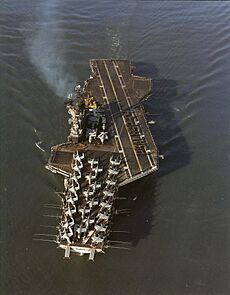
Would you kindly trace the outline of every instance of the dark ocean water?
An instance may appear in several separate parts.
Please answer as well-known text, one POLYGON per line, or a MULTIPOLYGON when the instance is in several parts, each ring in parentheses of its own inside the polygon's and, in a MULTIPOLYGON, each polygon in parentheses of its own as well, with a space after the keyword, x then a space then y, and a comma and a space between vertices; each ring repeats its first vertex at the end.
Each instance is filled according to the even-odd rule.
POLYGON ((230 2, 178 2, 132 1, 100 1, 16 0, 6 1, 2 0, 0 4, 0 134, 1 176, 0 237, 0 294, 46 295, 73 294, 86 295, 105 294, 220 295, 230 294, 230 125, 230 2), (115 218, 115 225, 129 231, 128 237, 123 237, 131 242, 130 250, 108 250, 105 255, 97 255, 94 263, 88 262, 86 257, 74 257, 69 261, 63 260, 63 254, 53 243, 34 241, 38 233, 56 234, 54 228, 44 228, 39 225, 55 226, 59 220, 44 215, 58 215, 58 211, 46 208, 46 204, 60 204, 54 191, 62 188, 62 178, 49 173, 44 167, 49 155, 50 146, 64 141, 68 132, 67 117, 63 104, 66 93, 71 92, 75 81, 84 81, 89 75, 89 58, 127 58, 133 62, 139 74, 151 77, 154 83, 154 94, 145 105, 149 118, 157 121, 152 130, 160 150, 165 156, 158 173, 121 190, 121 195, 128 196, 132 214, 115 218), (40 140, 44 153, 34 145, 40 140))

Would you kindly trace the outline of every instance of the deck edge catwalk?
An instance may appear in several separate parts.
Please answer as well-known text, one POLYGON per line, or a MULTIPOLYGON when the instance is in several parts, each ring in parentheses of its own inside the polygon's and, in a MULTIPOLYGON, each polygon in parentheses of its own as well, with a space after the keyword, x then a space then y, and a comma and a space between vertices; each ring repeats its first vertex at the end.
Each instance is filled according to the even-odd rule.
POLYGON ((123 186, 158 170, 158 151, 147 122, 142 104, 142 101, 150 96, 152 92, 152 79, 133 75, 133 68, 128 60, 92 59, 90 65, 92 73, 83 85, 77 85, 65 103, 67 110, 70 115, 69 123, 70 127, 70 133, 66 142, 52 147, 50 157, 46 168, 53 172, 64 176, 64 191, 59 194, 62 201, 62 212, 56 242, 59 248, 64 249, 66 258, 70 257, 71 251, 81 255, 88 254, 90 260, 94 260, 95 253, 104 253, 105 249, 109 247, 109 237, 111 229, 111 221, 116 213, 115 201, 119 187, 123 186))

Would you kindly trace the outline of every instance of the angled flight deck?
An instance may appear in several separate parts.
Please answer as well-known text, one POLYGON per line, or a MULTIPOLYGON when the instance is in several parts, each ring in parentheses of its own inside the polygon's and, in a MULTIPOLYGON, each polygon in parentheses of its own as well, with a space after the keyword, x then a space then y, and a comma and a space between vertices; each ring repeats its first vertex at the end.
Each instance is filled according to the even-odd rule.
POLYGON ((137 76, 131 75, 131 67, 128 61, 124 60, 91 60, 90 63, 97 85, 95 95, 93 89, 89 86, 89 90, 92 96, 98 96, 96 99, 102 100, 110 116, 111 116, 113 125, 114 125, 115 135, 120 143, 122 152, 127 162, 127 166, 130 173, 130 178, 129 182, 141 177, 152 172, 158 168, 158 160, 157 149, 144 116, 144 110, 140 103, 142 99, 146 97, 151 93, 152 87, 151 79, 144 78, 137 76), (99 88, 101 92, 97 92, 99 88))

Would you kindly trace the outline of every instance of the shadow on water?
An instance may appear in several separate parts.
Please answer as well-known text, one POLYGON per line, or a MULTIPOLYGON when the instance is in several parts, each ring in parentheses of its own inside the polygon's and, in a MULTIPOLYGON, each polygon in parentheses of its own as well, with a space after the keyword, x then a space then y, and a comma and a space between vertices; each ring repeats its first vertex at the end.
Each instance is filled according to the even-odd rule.
POLYGON ((145 63, 138 63, 133 65, 136 67, 135 74, 152 78, 153 82, 153 93, 151 97, 143 103, 146 111, 147 119, 155 121, 156 123, 150 126, 151 131, 158 148, 160 154, 164 155, 165 159, 164 161, 160 161, 160 168, 157 174, 158 177, 164 176, 172 172, 188 165, 190 162, 191 151, 180 127, 180 122, 176 115, 177 109, 173 107, 173 103, 177 100, 177 81, 166 79, 161 79, 159 76, 158 69, 153 65, 145 63))
POLYGON ((150 233, 156 222, 157 200, 157 185, 158 179, 189 164, 191 154, 189 146, 185 138, 179 125, 179 120, 175 115, 176 111, 173 106, 177 96, 177 82, 173 80, 161 79, 158 73, 158 69, 153 65, 145 63, 135 63, 134 70, 135 74, 152 78, 153 82, 153 94, 143 103, 145 108, 148 121, 155 121, 155 125, 150 125, 150 129, 159 150, 160 154, 164 155, 165 159, 160 161, 160 168, 158 172, 152 175, 124 187, 119 190, 118 209, 130 209, 126 214, 118 214, 114 219, 113 233, 111 235, 110 239, 113 240, 129 242, 131 245, 136 246, 140 239, 146 238, 150 233))
MULTIPOLYGON (((114 219, 114 224, 112 227, 112 232, 110 238, 110 240, 120 241, 130 243, 134 246, 138 245, 139 240, 144 238, 148 236, 154 223, 154 214, 153 210, 156 206, 156 199, 155 197, 157 193, 156 176, 151 176, 143 179, 130 184, 119 189, 118 198, 116 208, 118 212, 114 219), (124 215, 122 212, 124 209, 124 215), (125 210, 128 210, 127 214, 125 210)), ((121 245, 125 247, 127 245, 121 245)))

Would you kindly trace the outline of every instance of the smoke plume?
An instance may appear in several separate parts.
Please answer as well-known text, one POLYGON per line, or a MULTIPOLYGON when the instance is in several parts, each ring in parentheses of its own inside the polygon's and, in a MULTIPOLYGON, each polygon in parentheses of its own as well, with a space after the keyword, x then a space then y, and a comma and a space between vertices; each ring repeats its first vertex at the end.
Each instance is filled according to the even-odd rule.
POLYGON ((37 68, 42 77, 47 83, 52 90, 59 96, 65 96, 69 90, 73 88, 73 82, 77 79, 69 76, 68 73, 68 67, 65 61, 64 52, 64 45, 63 38, 65 33, 61 25, 60 12, 57 11, 61 9, 59 2, 60 1, 45 1, 37 11, 37 20, 35 30, 28 43, 28 47, 31 61, 33 65, 37 68))

